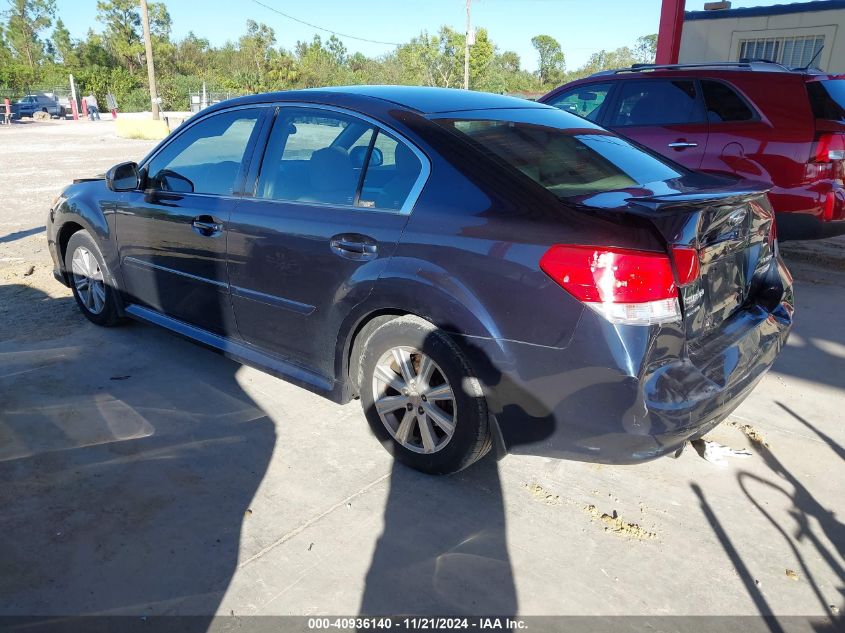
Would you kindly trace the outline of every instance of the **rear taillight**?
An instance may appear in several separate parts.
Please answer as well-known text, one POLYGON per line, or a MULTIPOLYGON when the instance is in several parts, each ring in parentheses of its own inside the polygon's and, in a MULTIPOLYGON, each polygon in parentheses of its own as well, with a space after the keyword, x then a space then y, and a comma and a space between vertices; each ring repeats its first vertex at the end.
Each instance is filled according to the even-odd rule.
POLYGON ((820 135, 816 143, 815 162, 822 163, 845 160, 845 135, 837 133, 826 133, 820 135))
MULTIPOLYGON (((679 321, 681 316, 675 277, 670 260, 667 254, 609 247, 574 245, 554 245, 544 254, 540 262, 541 269, 563 288, 577 299, 612 322, 633 325, 646 325, 679 321)), ((697 263, 688 262, 687 276, 698 271, 697 263)))
POLYGON ((843 175, 843 165, 845 161, 845 134, 835 133, 822 133, 817 138, 811 160, 806 166, 806 180, 813 181, 827 179, 841 179, 843 175))
POLYGON ((678 275, 678 282, 680 286, 684 286, 698 280, 700 273, 700 268, 699 255, 697 250, 691 247, 673 246, 672 253, 678 275))

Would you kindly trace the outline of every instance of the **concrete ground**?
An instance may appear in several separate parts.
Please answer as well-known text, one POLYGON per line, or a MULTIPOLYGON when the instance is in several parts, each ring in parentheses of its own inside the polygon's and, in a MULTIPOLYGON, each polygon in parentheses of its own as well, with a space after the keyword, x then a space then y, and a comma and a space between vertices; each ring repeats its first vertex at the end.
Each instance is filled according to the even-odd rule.
POLYGON ((775 367, 745 403, 708 438, 753 455, 714 466, 689 449, 679 458, 620 468, 513 455, 498 463, 489 459, 454 477, 430 478, 395 465, 370 434, 357 401, 343 407, 140 323, 101 330, 77 312, 69 291, 52 280, 42 223, 52 198, 70 179, 101 171, 119 160, 142 158, 153 143, 115 139, 111 122, 53 122, 0 129, 0 615, 65 614, 227 614, 488 613, 610 615, 800 615, 840 624, 845 600, 845 467, 845 330, 845 261, 841 241, 786 249, 796 281, 797 319, 794 334, 775 367))

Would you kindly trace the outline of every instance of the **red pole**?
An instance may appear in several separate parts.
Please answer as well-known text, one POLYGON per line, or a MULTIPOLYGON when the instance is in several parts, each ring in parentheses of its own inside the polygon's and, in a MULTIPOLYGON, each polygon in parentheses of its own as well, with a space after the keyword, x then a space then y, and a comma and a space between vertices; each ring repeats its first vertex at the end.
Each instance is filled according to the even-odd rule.
POLYGON ((5 114, 4 118, 6 124, 10 123, 11 119, 11 111, 10 100, 8 97, 4 98, 5 114))
POLYGON ((87 117, 88 115, 88 111, 86 98, 83 96, 81 100, 82 111, 82 115, 83 117, 87 117))
POLYGON ((656 55, 656 64, 662 65, 678 63, 681 38, 684 18, 685 0, 662 0, 662 5, 659 26, 656 55))

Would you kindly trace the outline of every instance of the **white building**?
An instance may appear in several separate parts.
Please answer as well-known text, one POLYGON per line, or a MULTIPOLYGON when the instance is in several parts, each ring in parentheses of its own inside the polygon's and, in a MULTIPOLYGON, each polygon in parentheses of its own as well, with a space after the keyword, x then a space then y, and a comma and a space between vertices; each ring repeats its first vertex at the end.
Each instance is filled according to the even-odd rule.
POLYGON ((816 56, 813 66, 830 73, 845 73, 845 0, 820 0, 816 1, 749 8, 730 8, 730 2, 708 3, 708 10, 685 12, 679 59, 680 63, 715 61, 738 61, 744 58, 766 59, 792 67, 804 67, 816 56))

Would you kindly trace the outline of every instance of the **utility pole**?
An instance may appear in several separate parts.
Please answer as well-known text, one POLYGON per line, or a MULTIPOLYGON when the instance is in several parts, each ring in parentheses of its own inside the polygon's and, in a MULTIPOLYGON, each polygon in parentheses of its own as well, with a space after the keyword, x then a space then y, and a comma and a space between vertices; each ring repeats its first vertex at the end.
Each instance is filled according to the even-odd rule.
POLYGON ((155 75, 152 46, 149 22, 147 0, 140 0, 145 48, 148 74, 149 87, 153 120, 159 120, 159 110, 158 99, 155 81, 155 75))
POLYGON ((463 88, 467 91, 469 88, 469 63, 471 39, 475 39, 473 37, 471 23, 471 4, 472 0, 466 0, 466 31, 465 40, 464 63, 464 71, 463 88))

